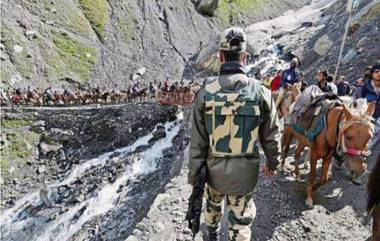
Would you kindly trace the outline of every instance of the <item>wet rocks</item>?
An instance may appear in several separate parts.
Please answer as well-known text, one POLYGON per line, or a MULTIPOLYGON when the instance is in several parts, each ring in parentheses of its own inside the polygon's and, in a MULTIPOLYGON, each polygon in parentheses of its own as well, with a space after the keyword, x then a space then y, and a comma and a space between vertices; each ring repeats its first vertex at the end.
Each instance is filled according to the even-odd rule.
POLYGON ((154 136, 149 141, 150 143, 153 142, 157 141, 166 137, 166 134, 165 127, 161 125, 160 124, 157 128, 157 129, 152 135, 154 136))
MULTIPOLYGON (((9 120, 22 119, 32 123, 28 129, 33 132, 31 136, 37 141, 33 144, 36 152, 19 165, 10 167, 9 172, 10 176, 2 175, 2 181, 4 185, 1 185, 2 198, 1 207, 11 207, 17 199, 29 192, 42 188, 44 182, 50 183, 66 176, 68 172, 81 162, 106 152, 127 146, 138 138, 151 132, 158 123, 163 123, 170 119, 175 118, 176 108, 160 106, 153 103, 140 103, 138 104, 128 104, 120 107, 106 107, 102 108, 69 110, 63 109, 52 110, 40 109, 34 112, 21 110, 5 110, 2 114, 2 118, 9 120), (128 129, 133 126, 139 132, 128 133, 128 129), (18 181, 12 182, 16 176, 18 181)), ((114 182, 120 172, 120 166, 107 165, 107 173, 98 172, 92 172, 93 177, 89 177, 80 189, 86 189, 89 195, 96 195, 95 190, 101 184, 96 180, 98 175, 105 183, 114 182)), ((61 202, 72 194, 68 190, 66 193, 50 192, 56 202, 61 202)), ((136 151, 145 151, 149 145, 143 146, 136 151)), ((6 134, 4 140, 2 148, 7 148, 6 134)), ((164 134, 157 132, 158 140, 164 134)), ((113 157, 117 157, 121 153, 114 153, 113 157)), ((78 193, 78 199, 82 199, 78 193)))

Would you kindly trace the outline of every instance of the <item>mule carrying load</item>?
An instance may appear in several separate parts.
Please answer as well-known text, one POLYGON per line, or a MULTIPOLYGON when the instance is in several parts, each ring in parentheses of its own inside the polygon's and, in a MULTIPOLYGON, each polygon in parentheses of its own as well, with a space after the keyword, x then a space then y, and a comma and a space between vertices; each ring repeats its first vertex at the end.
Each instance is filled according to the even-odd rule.
POLYGON ((189 106, 193 103, 195 95, 193 89, 189 87, 181 87, 183 88, 178 88, 174 90, 170 90, 164 89, 160 90, 157 95, 157 101, 162 104, 168 105, 189 106))

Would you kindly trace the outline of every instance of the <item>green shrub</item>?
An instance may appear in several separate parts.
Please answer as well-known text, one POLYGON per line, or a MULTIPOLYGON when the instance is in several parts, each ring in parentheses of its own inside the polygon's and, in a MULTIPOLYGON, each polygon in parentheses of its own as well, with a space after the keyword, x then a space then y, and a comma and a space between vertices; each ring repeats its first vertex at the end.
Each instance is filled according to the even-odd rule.
POLYGON ((104 38, 104 33, 105 27, 108 21, 109 16, 108 9, 108 4, 106 0, 79 0, 79 5, 83 8, 84 14, 92 26, 92 27, 96 33, 100 38, 102 41, 104 38))

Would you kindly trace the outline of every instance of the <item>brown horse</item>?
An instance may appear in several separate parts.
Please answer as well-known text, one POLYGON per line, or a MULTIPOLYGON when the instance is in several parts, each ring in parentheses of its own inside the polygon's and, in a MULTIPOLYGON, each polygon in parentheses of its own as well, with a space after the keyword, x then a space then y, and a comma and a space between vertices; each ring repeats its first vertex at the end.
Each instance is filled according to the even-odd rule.
POLYGON ((379 154, 377 162, 369 178, 368 185, 368 196, 367 211, 372 215, 373 219, 373 231, 372 240, 375 241, 380 241, 380 156, 379 154))
POLYGON ((145 88, 139 91, 130 93, 129 98, 127 98, 131 101, 135 101, 138 100, 142 101, 146 100, 149 95, 148 88, 145 88))
POLYGON ((41 106, 42 104, 42 99, 39 94, 35 91, 31 91, 26 94, 26 100, 25 98, 26 105, 36 105, 41 106))
POLYGON ((60 98, 61 99, 62 99, 65 105, 72 105, 70 104, 80 105, 82 102, 81 98, 80 98, 76 95, 75 94, 71 94, 67 95, 68 94, 62 94, 60 98))
MULTIPOLYGON (((348 168, 360 177, 366 170, 365 160, 368 155, 368 143, 373 134, 373 125, 369 116, 360 114, 353 114, 344 105, 334 107, 326 114, 326 121, 327 125, 323 131, 317 135, 316 139, 312 142, 308 140, 305 136, 296 132, 290 127, 285 128, 282 147, 284 156, 286 156, 290 144, 293 138, 297 139, 299 143, 296 150, 295 157, 295 174, 299 180, 299 171, 298 162, 301 154, 306 146, 310 146, 310 151, 309 155, 311 168, 309 173, 307 191, 306 205, 311 208, 313 206, 312 193, 327 182, 329 169, 333 155, 339 148, 339 151, 347 162, 348 168), (316 175, 317 161, 323 159, 322 166, 322 170, 320 180, 316 183, 316 175)), ((282 165, 283 167, 285 159, 283 159, 282 165)))
POLYGON ((22 94, 13 94, 11 97, 11 101, 13 105, 20 105, 25 103, 26 98, 27 97, 22 94))
POLYGON ((285 117, 286 118, 289 114, 291 105, 295 102, 297 98, 301 93, 301 86, 300 84, 296 84, 292 86, 289 86, 286 91, 283 98, 279 104, 277 108, 279 115, 280 119, 281 117, 285 117))

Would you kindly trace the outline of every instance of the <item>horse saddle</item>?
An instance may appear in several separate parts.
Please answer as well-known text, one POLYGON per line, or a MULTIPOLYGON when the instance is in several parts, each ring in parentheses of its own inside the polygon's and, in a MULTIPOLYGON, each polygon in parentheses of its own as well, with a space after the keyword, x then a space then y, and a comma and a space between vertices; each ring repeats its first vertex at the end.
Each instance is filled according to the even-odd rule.
POLYGON ((303 112, 298 115, 296 123, 292 125, 293 129, 297 132, 305 136, 309 141, 313 141, 326 126, 326 117, 330 109, 334 108, 333 107, 341 105, 342 103, 336 95, 331 93, 326 93, 313 99, 308 108, 303 112))

